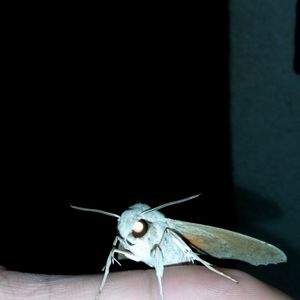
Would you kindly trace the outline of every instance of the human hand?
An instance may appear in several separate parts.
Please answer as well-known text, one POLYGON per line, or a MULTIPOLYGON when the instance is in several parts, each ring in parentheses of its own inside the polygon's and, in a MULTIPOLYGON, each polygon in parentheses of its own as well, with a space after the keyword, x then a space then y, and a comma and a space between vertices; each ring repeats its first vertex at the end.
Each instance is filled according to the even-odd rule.
MULTIPOLYGON (((207 300, 213 299, 232 300, 241 299, 245 300, 256 299, 265 300, 269 299, 276 300, 286 300, 293 299, 278 290, 241 271, 229 269, 224 271, 239 281, 238 285, 229 280, 210 271, 206 268, 201 266, 174 266, 165 268, 163 279, 164 300, 188 299, 207 300)), ((101 278, 97 275, 83 275, 73 276, 51 275, 40 275, 16 272, 0 269, 0 300, 43 300, 49 299, 60 300, 77 299, 94 300, 100 284, 101 278)), ((154 270, 148 270, 144 271, 138 270, 137 271, 117 272, 112 272, 109 276, 101 296, 103 300, 108 299, 112 300, 117 299, 142 299, 149 300, 160 299, 156 275, 154 270)))

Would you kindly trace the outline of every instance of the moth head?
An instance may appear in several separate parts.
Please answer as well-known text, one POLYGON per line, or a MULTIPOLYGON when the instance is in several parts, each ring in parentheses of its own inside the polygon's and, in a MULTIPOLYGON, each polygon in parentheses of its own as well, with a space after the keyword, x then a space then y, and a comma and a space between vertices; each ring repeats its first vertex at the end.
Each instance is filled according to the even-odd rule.
POLYGON ((150 220, 141 216, 142 212, 150 208, 148 205, 139 203, 134 205, 130 207, 121 214, 118 224, 118 230, 121 237, 126 239, 130 237, 135 238, 140 238, 144 236, 148 231, 150 223, 150 220))
POLYGON ((150 228, 153 228, 157 222, 164 220, 164 216, 159 210, 165 207, 178 204, 190 200, 200 195, 195 195, 182 199, 171 202, 152 208, 148 205, 139 203, 132 206, 128 209, 122 213, 119 219, 118 226, 118 230, 121 237, 127 239, 128 237, 137 238, 141 238, 146 235, 150 228))

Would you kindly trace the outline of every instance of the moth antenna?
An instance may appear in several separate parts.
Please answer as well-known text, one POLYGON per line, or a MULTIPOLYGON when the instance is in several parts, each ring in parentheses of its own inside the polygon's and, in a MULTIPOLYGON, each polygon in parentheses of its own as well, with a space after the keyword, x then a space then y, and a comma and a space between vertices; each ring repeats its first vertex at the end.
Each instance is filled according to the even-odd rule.
POLYGON ((199 194, 188 197, 183 199, 177 200, 170 202, 161 205, 153 208, 148 209, 142 212, 141 215, 143 215, 150 212, 157 210, 159 210, 166 207, 174 205, 191 200, 199 196, 200 195, 202 194, 200 192, 199 194))
POLYGON ((84 211, 93 212, 102 214, 118 218, 119 220, 120 218, 120 216, 116 214, 101 210, 88 208, 78 207, 79 206, 74 206, 70 204, 71 208, 84 211))

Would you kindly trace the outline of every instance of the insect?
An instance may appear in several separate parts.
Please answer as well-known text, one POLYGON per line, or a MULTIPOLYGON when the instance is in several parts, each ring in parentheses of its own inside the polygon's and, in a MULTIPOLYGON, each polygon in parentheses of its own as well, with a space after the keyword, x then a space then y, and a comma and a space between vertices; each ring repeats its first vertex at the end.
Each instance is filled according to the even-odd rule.
POLYGON ((72 208, 80 210, 99 213, 118 218, 118 234, 114 240, 112 249, 109 254, 106 264, 104 268, 105 272, 101 283, 97 299, 102 291, 109 273, 111 263, 118 262, 115 253, 119 259, 125 258, 144 263, 155 268, 161 299, 163 299, 163 294, 162 279, 164 270, 164 266, 185 263, 192 263, 196 261, 202 263, 205 267, 222 276, 237 283, 235 279, 224 273, 218 270, 211 264, 199 257, 199 254, 207 254, 217 258, 240 260, 255 265, 264 265, 283 262, 287 260, 285 253, 278 248, 263 241, 231 231, 215 227, 166 218, 159 210, 166 207, 191 200, 199 196, 200 194, 174 201, 152 208, 146 204, 138 203, 130 207, 120 215, 96 209, 84 208, 70 205, 72 208))

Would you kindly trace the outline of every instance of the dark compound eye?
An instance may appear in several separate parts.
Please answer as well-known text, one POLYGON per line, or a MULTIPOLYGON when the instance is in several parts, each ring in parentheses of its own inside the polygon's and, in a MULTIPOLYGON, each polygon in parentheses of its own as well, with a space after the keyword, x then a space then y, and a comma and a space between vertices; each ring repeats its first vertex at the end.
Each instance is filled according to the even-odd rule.
POLYGON ((142 220, 137 221, 134 225, 132 231, 132 235, 137 238, 140 237, 144 236, 147 233, 148 229, 148 225, 146 221, 141 219, 142 220))

